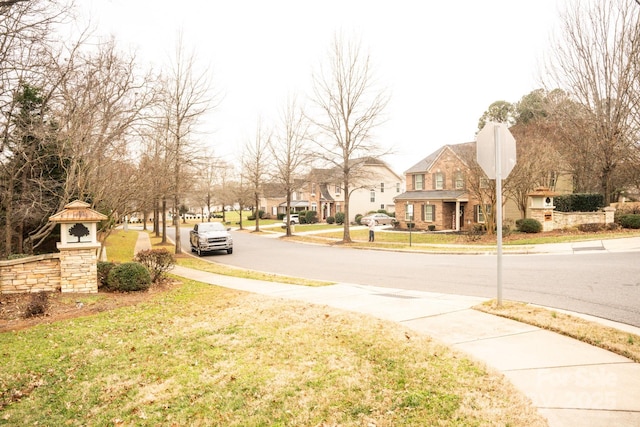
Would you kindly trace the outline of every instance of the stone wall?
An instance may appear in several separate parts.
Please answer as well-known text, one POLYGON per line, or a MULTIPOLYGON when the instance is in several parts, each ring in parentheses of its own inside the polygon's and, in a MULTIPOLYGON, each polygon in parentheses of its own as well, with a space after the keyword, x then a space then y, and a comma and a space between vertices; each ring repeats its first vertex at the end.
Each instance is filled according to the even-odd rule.
POLYGON ((575 227, 581 224, 597 223, 600 224, 608 224, 614 222, 614 216, 615 208, 607 207, 603 211, 593 212, 565 212, 553 211, 553 219, 554 229, 559 229, 575 227))
POLYGON ((61 287, 60 258, 59 254, 55 253, 28 257, 11 260, 0 261, 0 293, 20 293, 50 291, 59 291, 61 287))
POLYGON ((75 248, 71 250, 60 248, 60 274, 61 278, 60 285, 61 292, 94 293, 98 291, 97 276, 97 248, 94 246, 86 246, 82 248, 75 248))

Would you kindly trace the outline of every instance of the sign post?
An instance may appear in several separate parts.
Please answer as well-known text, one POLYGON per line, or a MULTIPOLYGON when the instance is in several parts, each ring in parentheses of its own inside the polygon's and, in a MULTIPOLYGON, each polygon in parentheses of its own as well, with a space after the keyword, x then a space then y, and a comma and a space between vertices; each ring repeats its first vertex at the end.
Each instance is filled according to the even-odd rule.
POLYGON ((502 306, 502 186, 502 179, 507 177, 515 165, 516 161, 516 149, 515 140, 505 124, 501 123, 489 122, 483 128, 477 135, 477 161, 489 178, 496 180, 496 200, 497 206, 493 208, 496 213, 497 251, 497 303, 498 307, 502 306))

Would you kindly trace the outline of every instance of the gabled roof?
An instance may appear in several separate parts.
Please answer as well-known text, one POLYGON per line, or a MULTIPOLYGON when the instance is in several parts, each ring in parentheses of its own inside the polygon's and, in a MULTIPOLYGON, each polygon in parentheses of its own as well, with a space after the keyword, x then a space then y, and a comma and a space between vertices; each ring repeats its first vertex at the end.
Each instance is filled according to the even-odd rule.
POLYGON ((429 171, 440 157, 448 150, 458 157, 460 161, 466 164, 465 159, 465 152, 471 149, 475 150, 476 142, 468 142, 466 143, 445 145, 440 148, 408 169, 404 174, 409 174, 429 171))

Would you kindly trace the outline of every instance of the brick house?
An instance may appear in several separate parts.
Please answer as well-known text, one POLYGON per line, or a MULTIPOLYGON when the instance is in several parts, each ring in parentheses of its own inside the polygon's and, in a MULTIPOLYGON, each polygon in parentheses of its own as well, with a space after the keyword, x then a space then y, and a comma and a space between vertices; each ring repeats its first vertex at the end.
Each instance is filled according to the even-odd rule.
POLYGON ((407 223, 413 222, 416 229, 427 229, 431 226, 438 230, 459 230, 472 223, 483 222, 482 214, 479 208, 479 202, 471 198, 467 190, 469 175, 469 169, 464 159, 471 149, 475 150, 475 142, 461 144, 445 145, 405 171, 405 179, 406 191, 394 198, 396 209, 396 217, 402 228, 407 227, 407 223))

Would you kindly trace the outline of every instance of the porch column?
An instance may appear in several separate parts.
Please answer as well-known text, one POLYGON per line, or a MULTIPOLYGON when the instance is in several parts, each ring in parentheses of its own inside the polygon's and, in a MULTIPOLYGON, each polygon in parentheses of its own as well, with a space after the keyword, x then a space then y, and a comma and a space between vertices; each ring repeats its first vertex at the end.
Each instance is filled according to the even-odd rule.
POLYGON ((456 200, 455 221, 455 231, 459 231, 460 229, 460 201, 458 200, 456 200))

